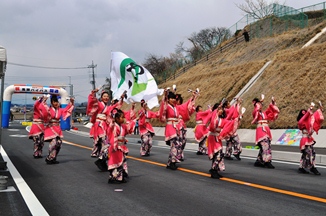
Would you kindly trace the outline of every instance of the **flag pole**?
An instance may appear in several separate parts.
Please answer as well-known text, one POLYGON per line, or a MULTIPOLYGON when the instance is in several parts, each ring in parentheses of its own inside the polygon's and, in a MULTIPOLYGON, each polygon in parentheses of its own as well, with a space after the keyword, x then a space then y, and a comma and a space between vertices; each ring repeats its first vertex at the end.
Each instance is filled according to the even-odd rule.
POLYGON ((112 51, 111 49, 111 53, 110 66, 110 75, 111 77, 112 65, 112 51))
MULTIPOLYGON (((110 72, 110 93, 111 95, 110 96, 112 101, 113 97, 112 84, 111 72, 112 70, 112 50, 111 50, 110 65, 110 69, 109 74, 110 72)), ((109 103, 111 104, 111 100, 109 103)))

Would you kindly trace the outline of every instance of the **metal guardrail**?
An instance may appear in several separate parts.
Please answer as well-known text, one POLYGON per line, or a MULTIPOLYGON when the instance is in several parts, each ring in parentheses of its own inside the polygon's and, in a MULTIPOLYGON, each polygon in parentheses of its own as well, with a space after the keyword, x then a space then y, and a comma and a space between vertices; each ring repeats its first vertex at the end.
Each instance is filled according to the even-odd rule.
MULTIPOLYGON (((285 31, 290 29, 288 25, 292 25, 296 27, 300 26, 302 28, 307 26, 307 21, 308 17, 305 13, 312 11, 314 12, 319 11, 325 15, 322 16, 322 20, 326 19, 326 2, 321 2, 321 3, 309 6, 299 9, 295 9, 287 6, 272 4, 267 7, 273 7, 274 13, 279 15, 278 18, 282 18, 286 19, 285 31), (298 19, 300 20, 299 25, 295 22, 290 20, 296 15, 301 13, 303 15, 298 19)), ((226 45, 217 47, 211 52, 207 54, 202 58, 193 62, 189 63, 176 71, 171 75, 167 78, 163 79, 165 83, 166 82, 174 79, 184 73, 189 69, 194 66, 200 63, 207 61, 212 57, 217 55, 228 49, 232 46, 244 41, 242 35, 236 37, 226 45)), ((252 24, 258 20, 249 17, 249 15, 246 15, 229 29, 232 32, 236 32, 240 29, 245 29, 243 28, 248 27, 247 31, 251 31, 251 38, 258 37, 262 37, 260 30, 257 25, 252 24)), ((272 35, 272 24, 268 35, 272 35)), ((268 18, 273 20, 273 17, 268 18)), ((275 33, 281 33, 276 31, 275 31, 275 33)))

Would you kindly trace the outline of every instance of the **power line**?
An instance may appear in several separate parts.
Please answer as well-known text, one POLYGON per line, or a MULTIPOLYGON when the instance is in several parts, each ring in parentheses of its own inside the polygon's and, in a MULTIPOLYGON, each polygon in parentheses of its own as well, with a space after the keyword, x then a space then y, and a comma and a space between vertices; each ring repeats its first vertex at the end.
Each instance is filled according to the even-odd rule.
POLYGON ((87 67, 77 67, 71 68, 55 67, 50 67, 40 66, 30 65, 15 63, 11 62, 7 62, 8 65, 12 65, 26 67, 36 68, 49 69, 84 69, 89 68, 89 66, 87 67))

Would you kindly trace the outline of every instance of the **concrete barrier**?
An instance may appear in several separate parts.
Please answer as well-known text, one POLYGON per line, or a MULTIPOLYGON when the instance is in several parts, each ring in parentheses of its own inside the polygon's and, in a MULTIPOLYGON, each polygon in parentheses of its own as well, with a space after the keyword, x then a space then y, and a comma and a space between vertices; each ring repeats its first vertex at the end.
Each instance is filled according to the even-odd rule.
MULTIPOLYGON (((238 129, 237 132, 240 138, 241 142, 255 143, 255 134, 256 133, 255 129, 238 129)), ((316 143, 315 147, 322 148, 326 148, 326 129, 321 129, 318 135, 316 134, 313 135, 314 139, 315 139, 316 143)), ((276 145, 277 140, 285 133, 286 129, 273 129, 272 131, 271 129, 272 137, 272 144, 276 145)), ((154 127, 154 129, 156 136, 164 136, 165 131, 165 127, 154 127)), ((187 128, 187 137, 190 139, 194 139, 194 128, 187 128)), ((93 124, 89 123, 84 126, 90 128, 93 124)))
MULTIPOLYGON (((256 131, 253 129, 238 129, 237 132, 239 135, 241 142, 255 143, 255 136, 256 131)), ((313 136, 316 141, 316 143, 315 147, 322 148, 326 148, 326 129, 321 129, 323 130, 320 130, 318 135, 314 134, 313 136)), ((276 144, 277 140, 281 137, 286 130, 287 129, 273 129, 275 130, 271 130, 272 136, 272 144, 276 144)), ((162 127, 154 127, 155 133, 158 136, 164 136, 164 128, 162 127)), ((187 137, 191 139, 194 139, 194 129, 192 128, 188 128, 187 131, 187 137)))

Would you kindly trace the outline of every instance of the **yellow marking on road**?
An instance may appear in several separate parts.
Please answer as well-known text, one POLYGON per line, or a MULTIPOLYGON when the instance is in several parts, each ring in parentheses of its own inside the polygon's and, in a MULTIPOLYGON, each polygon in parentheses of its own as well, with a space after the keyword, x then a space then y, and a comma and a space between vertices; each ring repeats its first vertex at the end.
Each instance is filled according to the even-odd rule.
POLYGON ((74 143, 67 141, 63 140, 63 144, 64 143, 74 146, 86 149, 92 150, 92 148, 85 146, 74 143))
MULTIPOLYGON (((326 203, 326 199, 324 198, 317 197, 299 193, 271 187, 257 184, 243 181, 229 178, 225 177, 218 179, 224 181, 247 186, 260 189, 277 193, 283 194, 300 198, 319 202, 326 203)), ((163 167, 166 167, 166 164, 156 162, 139 158, 131 156, 127 156, 127 158, 138 161, 155 165, 163 167)), ((206 177, 210 177, 210 174, 193 170, 179 167, 178 166, 177 170, 202 176, 206 177)), ((67 141, 63 140, 63 143, 82 148, 92 150, 92 148, 74 143, 67 141)))

